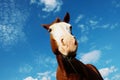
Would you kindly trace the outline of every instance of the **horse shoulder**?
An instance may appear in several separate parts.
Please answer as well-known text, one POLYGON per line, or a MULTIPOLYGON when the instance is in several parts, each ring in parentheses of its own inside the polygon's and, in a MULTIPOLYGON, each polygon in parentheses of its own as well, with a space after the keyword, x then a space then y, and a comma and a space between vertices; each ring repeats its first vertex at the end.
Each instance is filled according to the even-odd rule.
POLYGON ((91 70, 96 74, 97 74, 97 75, 99 78, 99 80, 103 80, 103 79, 100 73, 96 67, 94 65, 90 64, 86 64, 86 67, 91 70))
POLYGON ((81 76, 78 74, 70 73, 72 74, 66 74, 60 70, 60 68, 57 69, 57 74, 56 79, 59 80, 81 80, 81 76))

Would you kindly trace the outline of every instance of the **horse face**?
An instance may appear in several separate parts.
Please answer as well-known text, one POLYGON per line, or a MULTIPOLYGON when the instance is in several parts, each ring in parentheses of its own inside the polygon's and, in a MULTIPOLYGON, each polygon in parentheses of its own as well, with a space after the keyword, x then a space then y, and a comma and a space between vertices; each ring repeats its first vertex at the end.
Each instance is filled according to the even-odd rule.
POLYGON ((50 37, 52 49, 55 54, 58 54, 58 52, 65 56, 69 56, 72 57, 76 55, 77 45, 78 47, 77 42, 75 38, 71 33, 72 33, 71 28, 72 30, 72 26, 68 23, 69 21, 69 15, 68 12, 64 18, 64 20, 62 23, 58 17, 52 24, 48 25, 43 25, 45 29, 46 28, 50 33, 50 37))
POLYGON ((58 50, 58 51, 65 56, 72 56, 76 55, 77 46, 77 42, 75 38, 71 33, 71 25, 65 22, 58 22, 60 23, 56 23, 52 25, 51 25, 49 29, 51 37, 51 44, 53 48, 54 53, 56 51, 54 50, 58 50))

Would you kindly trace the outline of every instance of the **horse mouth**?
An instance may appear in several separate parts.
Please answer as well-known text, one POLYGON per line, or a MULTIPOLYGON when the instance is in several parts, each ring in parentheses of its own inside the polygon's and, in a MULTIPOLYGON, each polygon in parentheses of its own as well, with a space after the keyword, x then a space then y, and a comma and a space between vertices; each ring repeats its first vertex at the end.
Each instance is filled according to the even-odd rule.
POLYGON ((63 57, 69 57, 74 58, 76 55, 76 53, 78 45, 76 39, 74 38, 68 40, 66 37, 63 41, 63 38, 61 41, 61 45, 58 46, 58 49, 61 54, 65 56, 63 57))
POLYGON ((69 53, 69 55, 63 55, 65 59, 66 58, 67 58, 71 60, 72 59, 76 57, 76 53, 71 53, 73 52, 69 53))
POLYGON ((58 48, 59 51, 64 57, 73 58, 76 56, 77 46, 78 45, 66 45, 68 46, 65 45, 63 46, 58 48))

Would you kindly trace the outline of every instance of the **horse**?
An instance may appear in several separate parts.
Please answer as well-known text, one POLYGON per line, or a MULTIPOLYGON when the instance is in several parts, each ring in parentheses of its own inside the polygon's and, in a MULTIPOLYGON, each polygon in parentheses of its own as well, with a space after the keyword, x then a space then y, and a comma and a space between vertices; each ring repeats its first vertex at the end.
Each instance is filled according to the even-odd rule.
POLYGON ((69 24, 70 18, 70 16, 68 12, 67 11, 66 15, 65 15, 63 20, 61 22, 60 18, 56 18, 52 23, 48 24, 42 24, 43 27, 50 33, 50 37, 51 47, 53 52, 56 56, 57 64, 58 62, 58 67, 56 73, 56 79, 59 80, 103 80, 103 79, 101 75, 97 69, 96 67, 91 64, 85 64, 77 59, 76 56, 77 49, 78 47, 78 43, 76 39, 72 34, 72 26, 73 25, 69 24))

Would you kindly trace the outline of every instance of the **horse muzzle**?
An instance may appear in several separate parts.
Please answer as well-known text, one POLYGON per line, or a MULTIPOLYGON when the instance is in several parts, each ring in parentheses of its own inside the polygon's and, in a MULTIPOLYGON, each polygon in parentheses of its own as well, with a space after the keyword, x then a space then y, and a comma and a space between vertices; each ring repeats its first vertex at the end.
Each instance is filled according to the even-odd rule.
POLYGON ((58 47, 59 51, 65 56, 67 56, 71 57, 76 55, 76 51, 77 51, 78 44, 74 36, 69 36, 71 37, 65 37, 61 39, 61 46, 58 47))

